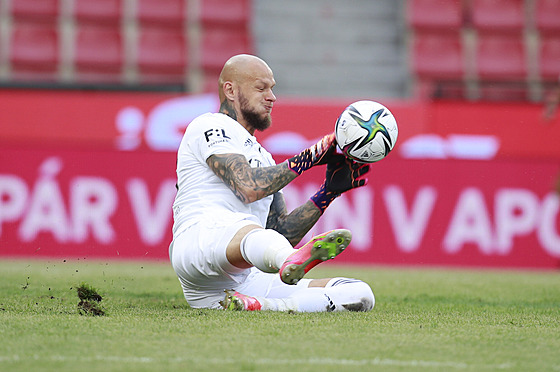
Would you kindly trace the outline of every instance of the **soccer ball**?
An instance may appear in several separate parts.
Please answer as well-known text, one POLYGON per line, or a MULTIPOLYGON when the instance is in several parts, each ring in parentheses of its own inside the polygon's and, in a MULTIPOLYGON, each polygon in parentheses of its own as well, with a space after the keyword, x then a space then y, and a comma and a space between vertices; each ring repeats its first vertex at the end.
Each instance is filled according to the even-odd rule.
POLYGON ((371 101, 364 100, 353 103, 344 110, 336 122, 335 129, 336 140, 339 147, 343 154, 356 161, 364 163, 373 163, 384 159, 394 147, 398 136, 398 127, 394 116, 385 106, 377 102, 371 101))

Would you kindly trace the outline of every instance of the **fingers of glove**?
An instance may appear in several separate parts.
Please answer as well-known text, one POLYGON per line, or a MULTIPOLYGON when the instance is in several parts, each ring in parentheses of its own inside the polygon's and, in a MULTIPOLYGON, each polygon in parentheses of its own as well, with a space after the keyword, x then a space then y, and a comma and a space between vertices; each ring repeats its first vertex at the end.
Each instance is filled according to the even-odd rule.
POLYGON ((313 161, 315 165, 320 165, 328 163, 332 157, 335 153, 336 147, 336 141, 334 133, 330 133, 322 138, 322 139, 313 146, 311 148, 313 155, 313 161))
POLYGON ((351 164, 351 168, 355 170, 356 169, 367 167, 368 169, 370 165, 369 163, 363 163, 355 161, 351 159, 347 158, 347 161, 351 164))
POLYGON ((364 186, 368 183, 368 179, 366 178, 362 178, 364 179, 357 179, 352 181, 352 188, 356 188, 364 186))
POLYGON ((369 179, 362 177, 369 172, 370 168, 369 164, 360 164, 357 168, 352 171, 352 188, 362 187, 363 186, 367 184, 368 180, 369 179))
POLYGON ((356 178, 360 177, 368 173, 370 169, 370 168, 369 164, 363 164, 359 167, 354 169, 352 173, 353 177, 356 178))

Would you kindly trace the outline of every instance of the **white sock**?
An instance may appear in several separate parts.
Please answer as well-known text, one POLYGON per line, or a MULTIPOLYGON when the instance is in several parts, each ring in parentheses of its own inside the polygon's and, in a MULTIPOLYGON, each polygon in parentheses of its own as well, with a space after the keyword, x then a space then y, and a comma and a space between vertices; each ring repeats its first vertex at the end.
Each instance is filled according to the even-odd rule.
POLYGON ((282 235, 274 230, 268 229, 254 229, 244 236, 240 244, 241 254, 246 261, 264 272, 271 273, 277 273, 286 259, 290 255, 295 251, 288 240, 282 235))
POLYGON ((273 311, 280 311, 284 312, 291 311, 298 311, 293 299, 291 298, 268 298, 256 296, 255 298, 258 300, 262 307, 261 310, 266 311, 264 310, 273 311))
POLYGON ((369 285, 364 282, 355 279, 341 278, 334 278, 329 281, 325 287, 309 287, 296 292, 287 298, 291 301, 290 305, 293 306, 293 311, 302 312, 319 312, 342 311, 368 311, 374 308, 375 302, 375 297, 369 285))

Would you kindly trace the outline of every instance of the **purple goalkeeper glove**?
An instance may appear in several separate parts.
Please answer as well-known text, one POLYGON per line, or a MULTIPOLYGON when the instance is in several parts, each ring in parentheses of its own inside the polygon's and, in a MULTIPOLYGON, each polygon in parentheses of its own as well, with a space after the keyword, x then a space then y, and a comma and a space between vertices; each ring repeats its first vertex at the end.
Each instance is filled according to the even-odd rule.
POLYGON ((362 178, 370 169, 369 164, 364 164, 356 162, 338 154, 333 156, 327 165, 326 176, 325 180, 319 191, 310 198, 319 209, 323 213, 333 200, 344 192, 348 191, 355 188, 361 187, 367 184, 367 178, 362 178))
POLYGON ((336 142, 334 133, 325 136, 319 141, 317 143, 291 158, 287 159, 288 167, 298 175, 316 165, 326 164, 334 153, 336 148, 336 142))

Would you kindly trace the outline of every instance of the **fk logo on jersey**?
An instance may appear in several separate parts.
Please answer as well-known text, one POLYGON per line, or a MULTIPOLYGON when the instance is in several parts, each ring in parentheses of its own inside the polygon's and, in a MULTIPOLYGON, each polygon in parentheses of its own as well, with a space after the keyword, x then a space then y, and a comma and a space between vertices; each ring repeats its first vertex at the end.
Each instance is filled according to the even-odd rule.
POLYGON ((231 139, 226 134, 224 129, 210 129, 204 132, 204 133, 206 141, 209 142, 212 140, 216 141, 218 140, 231 139))

